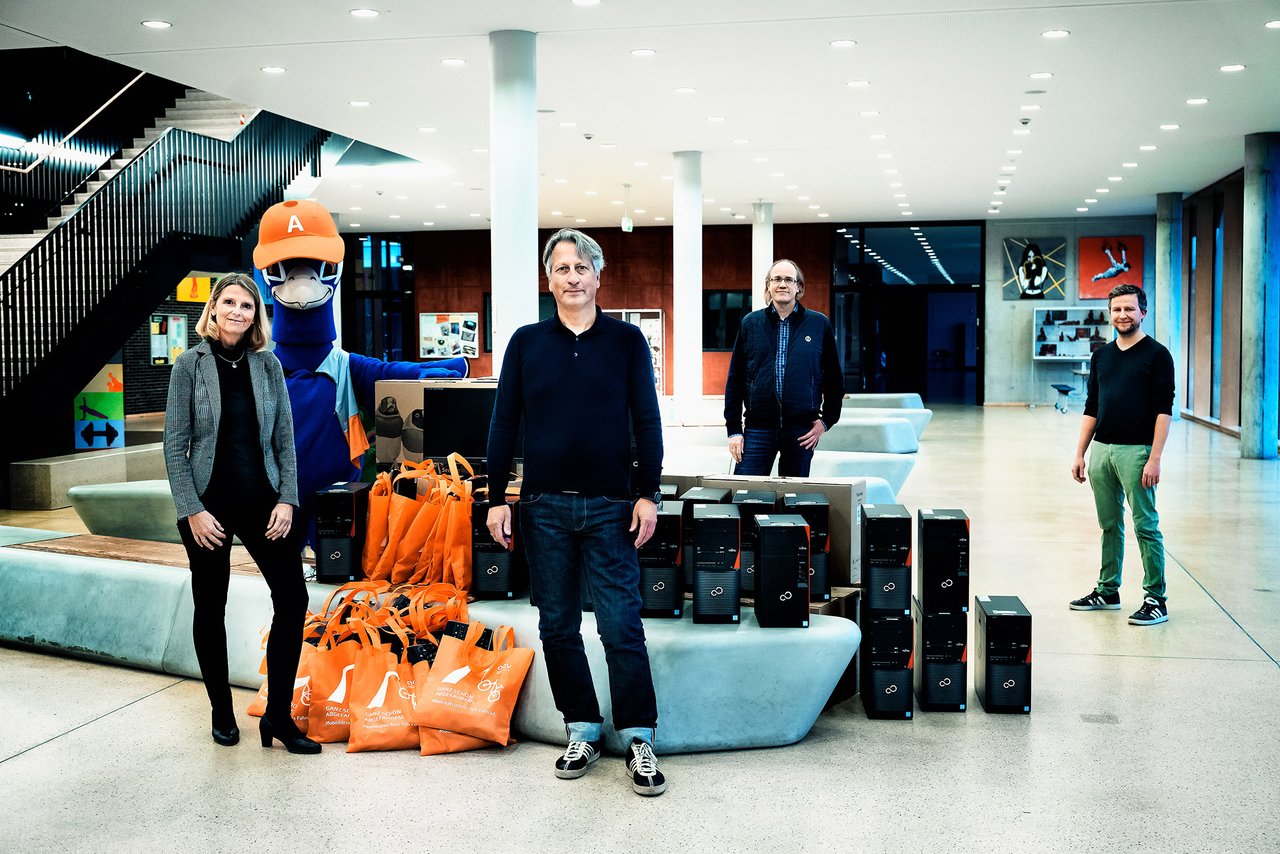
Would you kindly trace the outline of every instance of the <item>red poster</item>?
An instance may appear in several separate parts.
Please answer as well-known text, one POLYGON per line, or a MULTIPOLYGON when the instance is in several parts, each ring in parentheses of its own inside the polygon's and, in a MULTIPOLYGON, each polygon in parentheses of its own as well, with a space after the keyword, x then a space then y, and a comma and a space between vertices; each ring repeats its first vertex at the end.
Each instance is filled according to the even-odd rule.
POLYGON ((1130 284, 1143 288, 1143 249, 1141 236, 1124 236, 1120 237, 1083 237, 1079 239, 1077 263, 1079 299, 1106 299, 1111 289, 1120 284, 1130 284))

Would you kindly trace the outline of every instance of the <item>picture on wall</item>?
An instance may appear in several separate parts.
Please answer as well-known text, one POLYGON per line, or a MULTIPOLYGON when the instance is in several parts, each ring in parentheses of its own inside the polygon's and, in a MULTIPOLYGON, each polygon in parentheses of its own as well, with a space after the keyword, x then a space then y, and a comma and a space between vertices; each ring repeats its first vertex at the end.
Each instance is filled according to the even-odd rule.
POLYGON ((1120 236, 1116 237, 1083 237, 1079 239, 1079 250, 1077 259, 1079 299, 1106 299, 1111 289, 1120 284, 1131 284, 1141 288, 1144 280, 1142 236, 1120 236))
POLYGON ((1003 295, 1005 300, 1065 300, 1065 266, 1066 240, 1060 237, 1042 238, 1006 238, 1003 243, 1006 278, 1003 283, 1003 295))
POLYGON ((479 356, 477 336, 479 315, 475 313, 419 313, 419 358, 444 358, 460 356, 467 358, 475 358, 479 356))

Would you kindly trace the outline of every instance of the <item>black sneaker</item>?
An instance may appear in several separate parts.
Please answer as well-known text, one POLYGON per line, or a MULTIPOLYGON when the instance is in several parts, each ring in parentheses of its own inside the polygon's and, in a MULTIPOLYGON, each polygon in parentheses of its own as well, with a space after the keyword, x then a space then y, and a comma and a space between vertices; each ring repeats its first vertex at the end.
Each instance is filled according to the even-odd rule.
POLYGON ((565 752, 555 763, 555 773, 558 778, 565 779, 575 779, 584 775, 592 764, 600 758, 602 742, 570 741, 565 752))
POLYGON ((1120 610, 1120 596, 1118 591, 1108 594, 1103 594, 1095 590, 1084 597, 1072 601, 1068 604, 1072 610, 1084 611, 1101 610, 1120 610))
POLYGON ((634 738, 627 749, 625 757, 628 771, 631 773, 633 790, 643 796, 656 796, 662 794, 666 788, 665 776, 658 770, 655 755, 651 746, 639 738, 634 738))
POLYGON ((1167 606, 1154 598, 1149 596, 1144 598, 1142 606, 1128 618, 1128 624, 1145 626, 1162 623, 1169 620, 1167 606))

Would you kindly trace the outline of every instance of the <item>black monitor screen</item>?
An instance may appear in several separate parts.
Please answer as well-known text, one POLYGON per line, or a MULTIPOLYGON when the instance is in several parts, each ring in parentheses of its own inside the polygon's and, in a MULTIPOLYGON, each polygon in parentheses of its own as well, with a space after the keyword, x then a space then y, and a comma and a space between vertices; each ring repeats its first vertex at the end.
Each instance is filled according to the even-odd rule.
MULTIPOLYGON (((497 389, 497 384, 480 384, 467 382, 448 387, 424 387, 423 406, 423 455, 428 458, 442 459, 453 453, 458 453, 474 464, 486 458, 489 430, 497 389)), ((515 458, 522 457, 523 431, 522 426, 517 438, 515 458)))

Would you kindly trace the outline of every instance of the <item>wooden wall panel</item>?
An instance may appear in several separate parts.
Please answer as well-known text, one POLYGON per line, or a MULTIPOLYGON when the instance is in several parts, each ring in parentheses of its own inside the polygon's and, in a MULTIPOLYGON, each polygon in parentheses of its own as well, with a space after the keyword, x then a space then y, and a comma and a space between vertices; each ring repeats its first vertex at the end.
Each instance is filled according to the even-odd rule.
POLYGON ((1197 206, 1197 249, 1194 311, 1195 315, 1195 331, 1193 369, 1194 373, 1193 414, 1205 418, 1210 418, 1212 389, 1213 321, 1214 214, 1211 199, 1206 199, 1197 206))
POLYGON ((1223 427, 1240 428, 1242 274, 1243 179, 1231 179, 1226 182, 1224 189, 1223 241, 1223 261, 1220 392, 1219 422, 1223 427))

